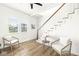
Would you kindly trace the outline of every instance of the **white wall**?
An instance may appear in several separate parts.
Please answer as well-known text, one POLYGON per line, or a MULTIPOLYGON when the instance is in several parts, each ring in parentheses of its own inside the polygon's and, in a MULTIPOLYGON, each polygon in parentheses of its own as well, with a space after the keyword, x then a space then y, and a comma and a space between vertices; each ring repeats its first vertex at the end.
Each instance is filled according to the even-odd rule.
POLYGON ((4 6, 5 5, 0 5, 0 42, 2 42, 1 36, 2 37, 8 35, 13 35, 19 38, 20 40, 20 42, 29 41, 27 40, 35 39, 37 35, 37 21, 34 17, 29 16, 21 12, 14 9, 9 8, 4 6), (20 23, 24 23, 27 24, 27 32, 22 32, 20 31, 16 33, 9 33, 9 29, 8 24, 9 26, 9 20, 12 18, 10 17, 15 17, 17 21, 18 20, 20 23), (31 29, 31 24, 35 24, 36 28, 36 29, 31 29))
POLYGON ((51 19, 39 32, 39 39, 44 39, 41 37, 46 35, 46 31, 47 33, 48 34, 52 36, 54 35, 55 36, 60 37, 64 37, 62 36, 71 38, 72 42, 72 53, 79 55, 79 19, 78 21, 79 17, 79 10, 77 10, 76 9, 75 14, 70 15, 68 19, 61 19, 66 16, 67 13, 72 12, 72 8, 74 8, 69 5, 75 6, 74 5, 76 4, 66 4, 56 15, 52 18, 51 19), (60 20, 64 20, 64 23, 63 23, 55 29, 49 32, 47 31, 51 29, 49 28, 51 28, 55 27, 53 25, 58 23, 56 22, 60 20), (53 20, 54 20, 54 21, 53 22, 53 20))

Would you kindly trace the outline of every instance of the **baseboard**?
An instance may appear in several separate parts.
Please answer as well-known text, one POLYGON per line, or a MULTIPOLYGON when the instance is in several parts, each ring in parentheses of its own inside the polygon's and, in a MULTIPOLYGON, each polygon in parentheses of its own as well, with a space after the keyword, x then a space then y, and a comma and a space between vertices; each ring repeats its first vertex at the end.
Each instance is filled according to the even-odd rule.
POLYGON ((77 53, 72 52, 71 55, 74 56, 79 56, 77 53))
POLYGON ((31 40, 20 42, 19 41, 20 44, 23 43, 31 41, 35 41, 37 39, 29 39, 31 40))

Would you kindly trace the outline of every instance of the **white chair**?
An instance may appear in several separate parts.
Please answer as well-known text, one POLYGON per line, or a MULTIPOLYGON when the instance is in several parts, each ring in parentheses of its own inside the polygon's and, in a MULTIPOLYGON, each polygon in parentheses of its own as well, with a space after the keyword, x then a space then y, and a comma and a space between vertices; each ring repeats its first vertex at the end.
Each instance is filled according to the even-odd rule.
POLYGON ((51 43, 59 38, 57 36, 53 36, 47 35, 42 39, 39 39, 36 41, 44 45, 49 46, 51 47, 51 43))
POLYGON ((50 46, 51 46, 51 43, 59 38, 57 36, 53 36, 47 35, 45 38, 46 43, 45 44, 45 45, 50 46))
POLYGON ((51 43, 52 48, 58 53, 61 55, 71 55, 71 51, 72 41, 68 38, 64 37, 60 37, 62 38, 56 40, 51 43))
POLYGON ((13 36, 7 36, 2 38, 3 40, 3 48, 7 47, 5 46, 10 46, 12 52, 12 49, 13 45, 18 44, 18 48, 19 46, 19 39, 13 36))

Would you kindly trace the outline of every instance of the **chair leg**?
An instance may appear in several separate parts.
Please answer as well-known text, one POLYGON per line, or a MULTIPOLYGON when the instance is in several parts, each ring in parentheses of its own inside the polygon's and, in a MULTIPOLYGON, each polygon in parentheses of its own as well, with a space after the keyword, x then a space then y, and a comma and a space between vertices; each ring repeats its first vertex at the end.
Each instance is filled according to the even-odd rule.
POLYGON ((12 52, 12 45, 10 47, 12 52))
POLYGON ((69 54, 71 57, 71 52, 72 42, 70 45, 70 49, 69 54))
POLYGON ((5 41, 3 39, 3 50, 5 47, 5 41))
POLYGON ((19 44, 19 40, 18 43, 18 48, 20 45, 19 44))
POLYGON ((61 50, 60 56, 64 55, 63 54, 63 52, 61 50))
POLYGON ((13 49, 11 42, 10 45, 12 55, 13 57, 13 53, 14 55, 13 49))

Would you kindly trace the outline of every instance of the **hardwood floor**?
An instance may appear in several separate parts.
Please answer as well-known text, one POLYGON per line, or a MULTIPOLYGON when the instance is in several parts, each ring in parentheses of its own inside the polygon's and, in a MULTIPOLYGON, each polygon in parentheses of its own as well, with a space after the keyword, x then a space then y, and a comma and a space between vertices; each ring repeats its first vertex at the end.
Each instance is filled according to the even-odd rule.
POLYGON ((59 56, 59 54, 54 50, 50 47, 44 45, 36 42, 35 40, 30 40, 32 41, 29 41, 21 43, 19 49, 16 44, 15 48, 14 46, 13 49, 14 50, 10 51, 10 48, 8 48, 4 49, 2 53, 0 55, 3 56, 59 56))
POLYGON ((10 51, 10 48, 8 48, 4 49, 2 53, 1 52, 1 56, 56 56, 54 55, 58 56, 59 54, 54 51, 53 50, 52 48, 47 46, 43 46, 43 45, 38 43, 34 40, 32 40, 27 42, 21 43, 19 48, 16 47, 18 46, 13 47, 13 51, 10 51))

